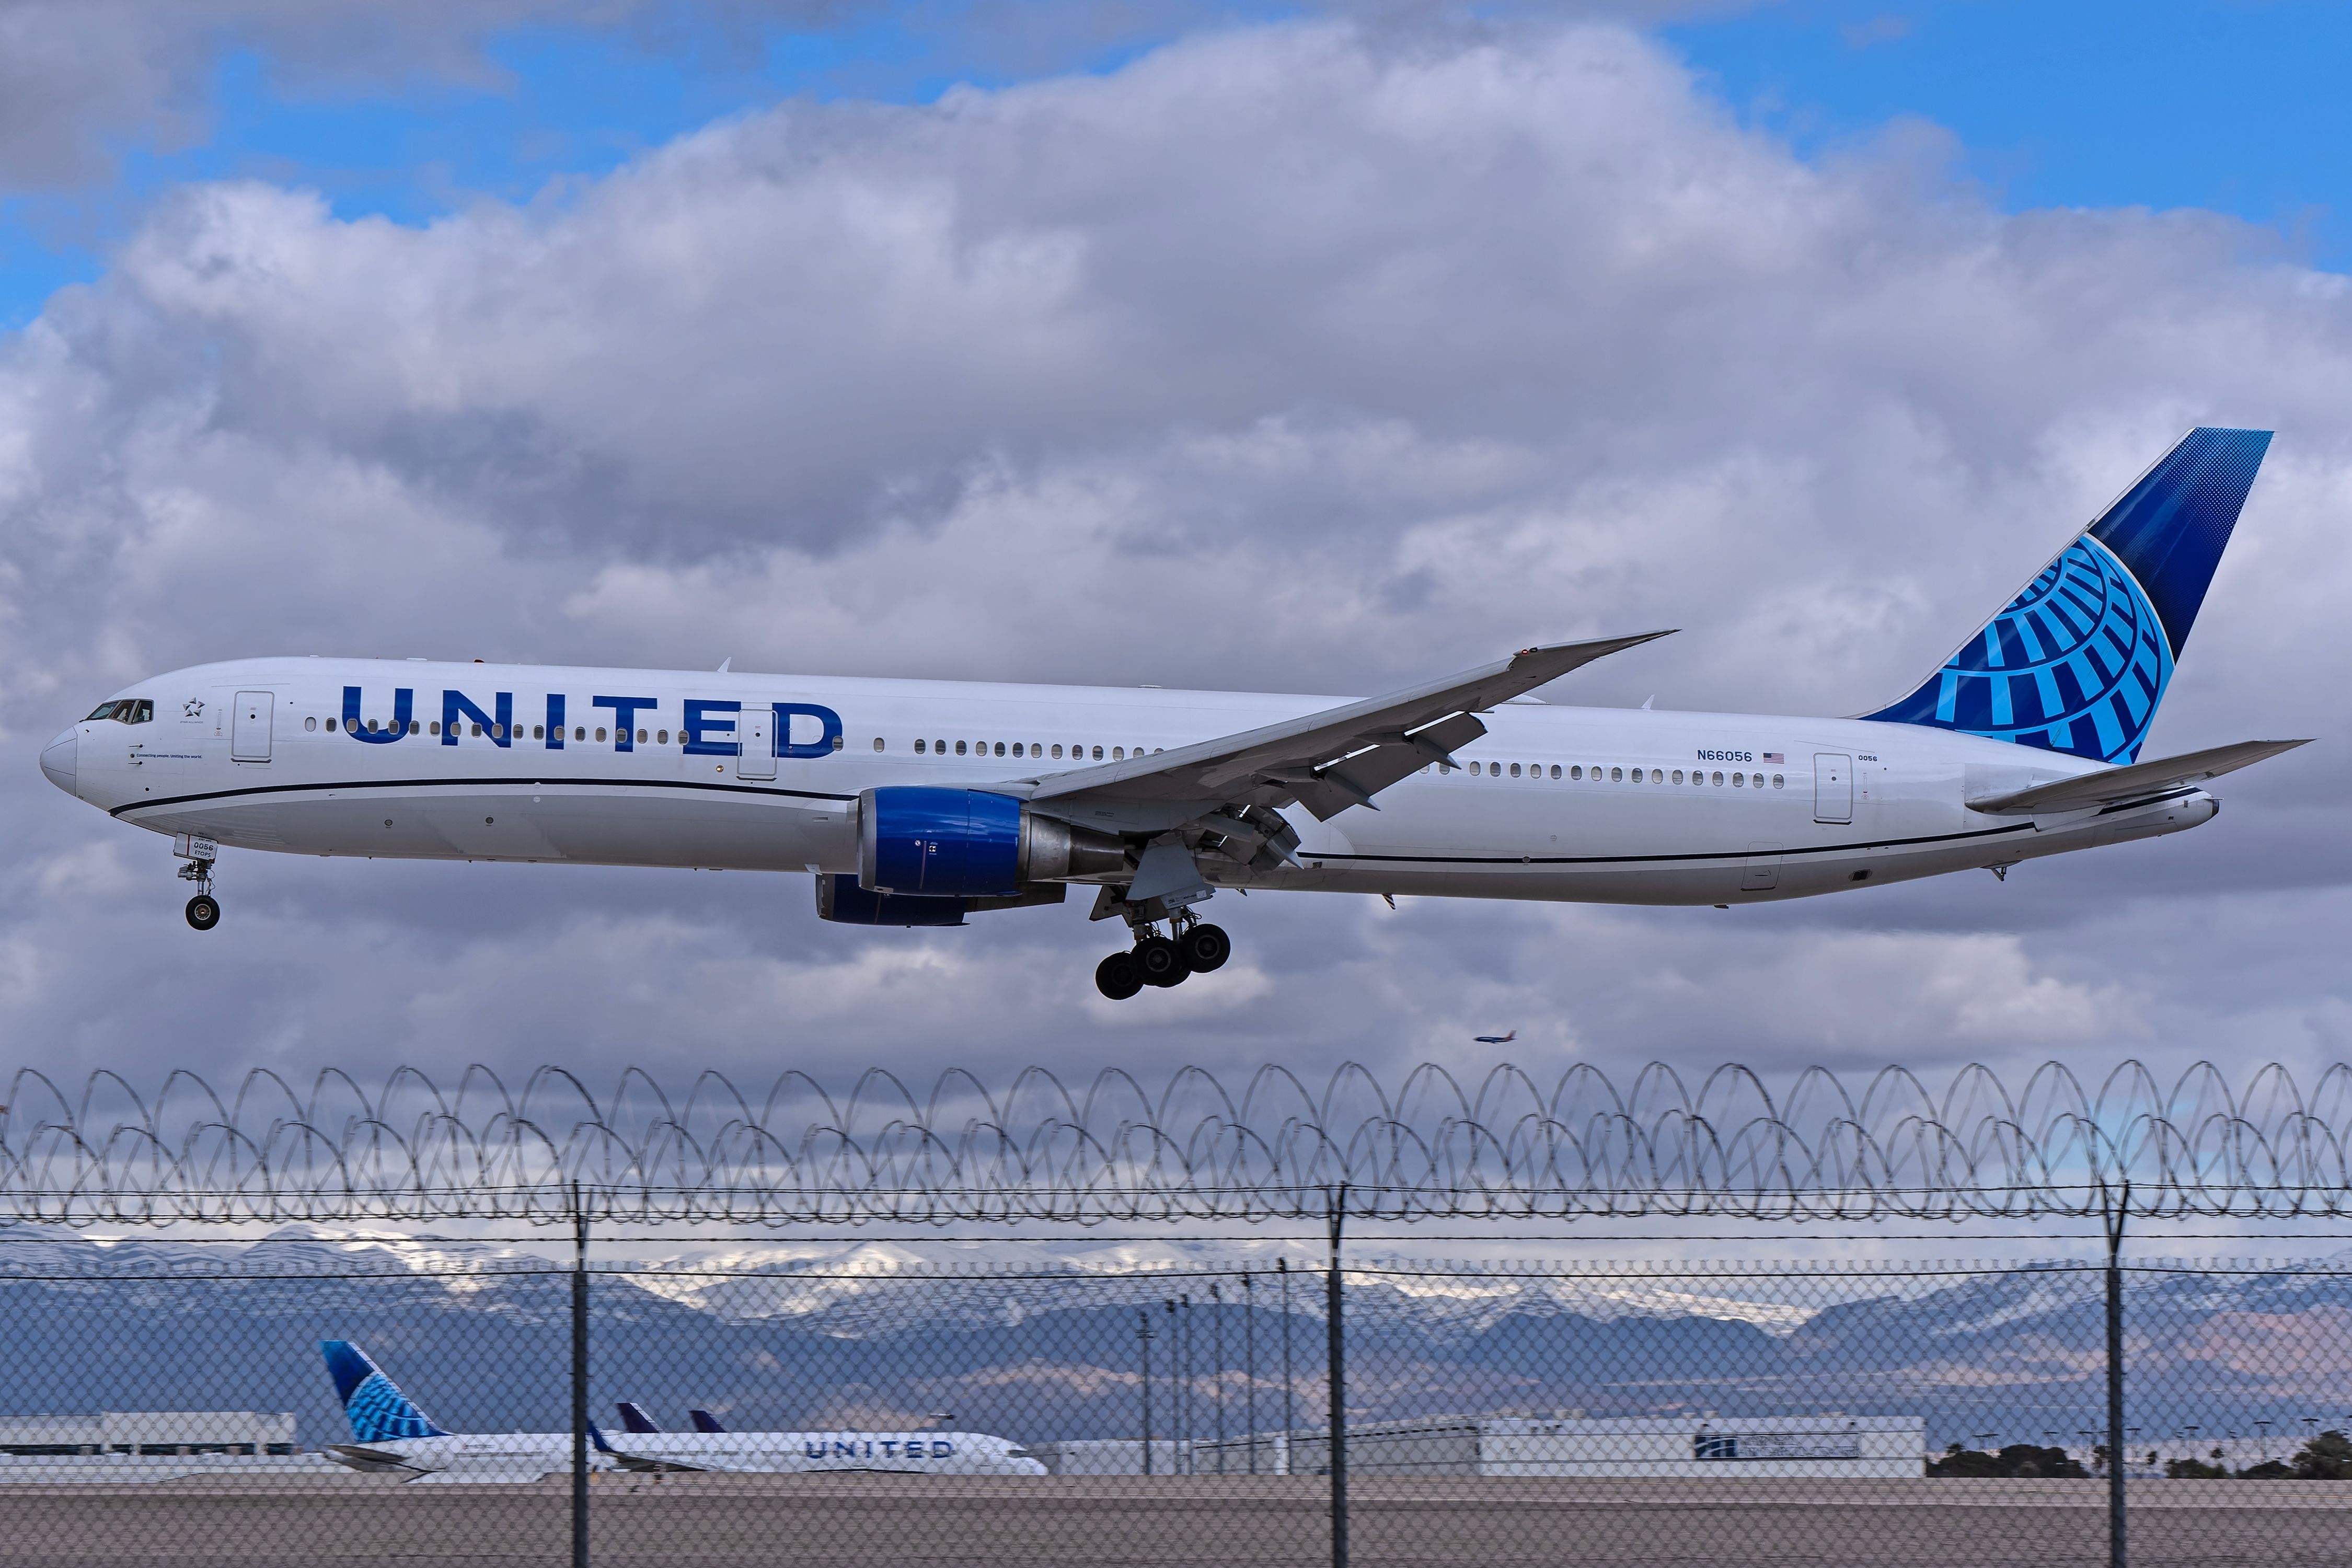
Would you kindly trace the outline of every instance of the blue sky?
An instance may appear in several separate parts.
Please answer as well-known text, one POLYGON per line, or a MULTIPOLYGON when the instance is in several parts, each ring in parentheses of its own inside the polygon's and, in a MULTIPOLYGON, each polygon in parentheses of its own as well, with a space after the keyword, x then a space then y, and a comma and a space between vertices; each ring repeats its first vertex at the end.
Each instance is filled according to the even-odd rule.
MULTIPOLYGON (((1667 26, 1663 32, 1742 117, 1818 157, 1874 138, 1891 121, 1916 116, 1948 129, 1963 149, 1961 168, 2008 211, 2049 205, 2210 207, 2279 230, 2294 254, 2336 268, 2352 261, 2351 94, 2342 90, 2341 61, 2352 56, 2352 8, 2309 0, 2068 0, 2063 6, 2021 0, 1792 0, 1667 26)), ((246 175, 323 190, 341 216, 377 214, 412 224, 478 198, 525 199, 563 175, 593 175, 709 121, 798 95, 923 101, 956 81, 998 82, 1041 70, 1105 68, 1157 41, 1146 20, 1073 18, 1066 35, 1032 28, 1013 43, 960 6, 897 5, 828 31, 726 28, 672 18, 660 35, 532 24, 488 39, 490 71, 467 83, 428 79, 324 87, 278 67, 256 47, 226 47, 212 62, 200 128, 190 144, 164 150, 134 136, 115 140, 112 177, 96 187, 0 193, 0 323, 22 324, 58 286, 98 276, 107 247, 158 193, 182 182, 246 175)))

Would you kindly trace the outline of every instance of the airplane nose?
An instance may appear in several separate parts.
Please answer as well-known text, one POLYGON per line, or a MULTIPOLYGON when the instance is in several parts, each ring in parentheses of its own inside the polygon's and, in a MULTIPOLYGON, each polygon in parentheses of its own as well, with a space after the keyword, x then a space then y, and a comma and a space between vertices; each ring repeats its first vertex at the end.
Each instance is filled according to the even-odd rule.
POLYGON ((78 796, 78 731, 70 728, 58 734, 43 751, 40 757, 41 769, 51 783, 67 794, 78 796))

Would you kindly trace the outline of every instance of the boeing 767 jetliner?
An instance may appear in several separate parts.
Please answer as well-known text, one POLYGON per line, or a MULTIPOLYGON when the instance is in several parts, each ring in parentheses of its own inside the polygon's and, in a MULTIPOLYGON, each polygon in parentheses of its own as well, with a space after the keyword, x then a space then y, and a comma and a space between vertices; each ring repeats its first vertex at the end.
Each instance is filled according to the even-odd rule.
POLYGON ((1097 984, 1115 999, 1223 964, 1231 944, 1197 910, 1221 888, 1712 906, 1793 898, 2024 859, 2176 832, 2216 815, 2204 782, 2303 742, 2253 741, 2147 762, 2138 754, 2271 437, 2263 431, 2190 431, 1927 679, 1888 706, 1850 720, 1578 708, 1537 701, 1531 690, 1662 632, 1528 647, 1493 664, 1365 701, 1292 695, 278 657, 199 666, 135 683, 55 738, 40 763, 57 786, 124 821, 169 837, 196 889, 186 916, 201 931, 218 921, 211 878, 224 847, 316 855, 737 868, 812 873, 822 919, 877 925, 952 927, 977 911, 1064 901, 1071 886, 1094 887, 1093 919, 1121 918, 1135 940, 1099 964, 1097 984))

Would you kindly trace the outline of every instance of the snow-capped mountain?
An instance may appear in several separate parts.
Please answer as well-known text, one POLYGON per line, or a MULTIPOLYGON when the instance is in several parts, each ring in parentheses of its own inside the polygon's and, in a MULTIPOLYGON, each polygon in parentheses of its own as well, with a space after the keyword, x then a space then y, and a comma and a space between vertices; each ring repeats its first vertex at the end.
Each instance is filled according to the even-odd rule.
MULTIPOLYGON (((1148 1356, 1163 1431, 1181 1385, 1199 1433, 1321 1420, 1324 1286, 1314 1249, 1286 1242, 751 1241, 607 1247, 591 1289, 595 1406, 637 1398, 671 1415, 699 1404, 746 1426, 904 1425, 952 1411, 956 1425, 1034 1439, 1134 1433, 1148 1356)), ((2100 1275, 2081 1266, 1948 1270, 1550 1267, 1520 1272, 1357 1254, 1347 1276, 1350 1409, 1361 1417, 1470 1413, 1925 1414, 1934 1440, 2069 1440, 2105 1423, 2100 1275)), ((130 1408, 294 1409, 307 1443, 341 1436, 315 1341, 357 1339, 434 1416, 461 1430, 560 1426, 568 1404, 570 1275, 561 1251, 538 1245, 320 1226, 295 1227, 240 1245, 87 1236, 23 1226, 0 1228, 0 1406, 16 1414, 130 1408)), ((2132 1421, 2151 1447, 2269 1421, 2274 1431, 2352 1424, 2336 1385, 2352 1358, 2352 1268, 2330 1263, 2236 1270, 2131 1270, 2126 1279, 2132 1421)))

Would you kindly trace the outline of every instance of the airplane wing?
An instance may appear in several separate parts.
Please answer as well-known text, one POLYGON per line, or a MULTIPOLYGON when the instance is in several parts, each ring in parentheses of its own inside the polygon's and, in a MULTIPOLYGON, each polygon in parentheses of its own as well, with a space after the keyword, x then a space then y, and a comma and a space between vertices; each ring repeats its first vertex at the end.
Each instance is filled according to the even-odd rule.
POLYGON ((1172 827, 1227 807, 1275 809, 1297 802, 1324 821, 1359 805, 1375 809, 1374 795, 1433 761, 1451 763, 1454 750, 1486 733, 1476 714, 1603 657, 1670 634, 1657 632, 1527 648, 1504 660, 1387 695, 1193 745, 1045 776, 1029 792, 1032 803, 1051 805, 1083 825, 1102 816, 1127 832, 1172 827))
POLYGON ((2168 758, 2142 762, 1968 802, 1974 811, 2000 815, 2047 814, 2135 801, 2207 781, 2308 743, 2307 740, 2242 742, 2168 758))

